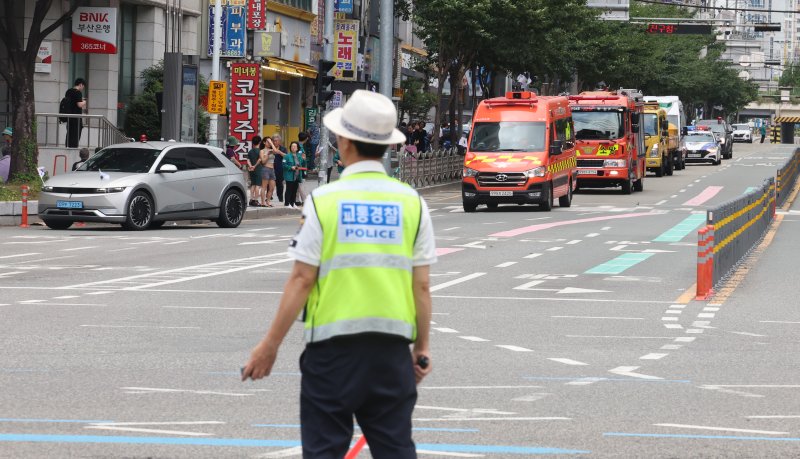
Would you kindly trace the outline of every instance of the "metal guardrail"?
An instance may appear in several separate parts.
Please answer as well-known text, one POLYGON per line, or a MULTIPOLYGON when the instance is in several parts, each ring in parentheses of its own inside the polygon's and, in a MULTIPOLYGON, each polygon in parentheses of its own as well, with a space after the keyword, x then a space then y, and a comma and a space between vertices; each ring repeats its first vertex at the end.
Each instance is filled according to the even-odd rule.
POLYGON ((415 154, 414 155, 403 151, 398 159, 398 164, 394 174, 395 178, 417 188, 460 180, 462 174, 464 157, 458 154, 456 149, 440 150, 415 154))
POLYGON ((86 147, 92 149, 96 147, 103 147, 113 144, 127 142, 131 140, 118 128, 102 115, 78 114, 36 113, 35 115, 37 126, 37 142, 40 147, 61 148, 66 148, 67 123, 60 123, 59 118, 73 119, 78 118, 82 120, 83 126, 78 148, 86 147))
POLYGON ((775 214, 776 202, 776 188, 775 179, 771 177, 765 180, 759 188, 741 197, 729 201, 707 211, 707 224, 713 232, 713 277, 712 286, 716 285, 734 269, 761 240, 773 219, 775 214))
POLYGON ((777 171, 777 207, 782 207, 791 193, 799 175, 800 175, 800 149, 795 149, 795 150, 792 156, 782 168, 777 171))

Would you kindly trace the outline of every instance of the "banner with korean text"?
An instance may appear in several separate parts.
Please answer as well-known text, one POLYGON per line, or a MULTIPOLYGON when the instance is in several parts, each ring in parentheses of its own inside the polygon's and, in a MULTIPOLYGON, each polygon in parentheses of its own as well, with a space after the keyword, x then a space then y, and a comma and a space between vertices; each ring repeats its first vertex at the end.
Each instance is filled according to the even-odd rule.
MULTIPOLYGON (((222 34, 220 46, 220 57, 229 58, 240 58, 245 57, 246 45, 246 32, 247 0, 220 0, 222 6, 221 29, 222 34)), ((215 40, 214 33, 214 8, 217 0, 210 0, 208 9, 209 19, 208 44, 207 51, 208 57, 212 56, 213 50, 213 45, 215 40)))
POLYGON ((117 8, 78 7, 72 15, 72 30, 71 49, 73 53, 117 54, 117 8))
POLYGON ((252 30, 262 30, 266 29, 266 13, 267 11, 266 6, 267 0, 248 0, 247 29, 252 30))
POLYGON ((242 145, 248 145, 253 136, 260 132, 260 113, 259 109, 260 81, 261 77, 259 64, 239 63, 232 63, 231 68, 231 106, 229 116, 229 135, 236 137, 242 145))
POLYGON ((341 81, 357 81, 357 64, 358 52, 359 20, 334 20, 334 60, 336 64, 333 68, 331 74, 341 81))

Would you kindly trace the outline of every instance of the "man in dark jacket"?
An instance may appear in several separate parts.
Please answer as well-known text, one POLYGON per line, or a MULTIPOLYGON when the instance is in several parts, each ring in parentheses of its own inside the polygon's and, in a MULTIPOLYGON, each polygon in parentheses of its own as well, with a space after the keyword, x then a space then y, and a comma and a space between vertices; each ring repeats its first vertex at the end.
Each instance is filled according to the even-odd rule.
MULTIPOLYGON (((86 101, 83 96, 83 92, 86 86, 86 82, 82 77, 75 80, 74 86, 66 91, 65 96, 67 109, 66 113, 78 115, 82 114, 87 105, 86 101)), ((82 128, 82 120, 78 117, 71 117, 67 119, 67 129, 66 146, 69 148, 77 148, 79 144, 82 128)))

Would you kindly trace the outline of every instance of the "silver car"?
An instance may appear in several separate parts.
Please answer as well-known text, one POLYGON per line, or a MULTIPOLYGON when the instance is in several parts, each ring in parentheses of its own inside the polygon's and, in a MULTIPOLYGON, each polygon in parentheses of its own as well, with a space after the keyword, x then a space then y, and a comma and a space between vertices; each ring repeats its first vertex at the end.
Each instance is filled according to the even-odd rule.
POLYGON ((699 131, 690 131, 682 139, 683 144, 682 148, 687 152, 686 159, 686 163, 710 163, 714 165, 719 165, 722 157, 720 141, 710 130, 701 130, 699 131))
POLYGON ((169 220, 211 219, 221 227, 231 228, 240 225, 245 211, 246 185, 240 170, 224 156, 221 149, 204 145, 170 142, 143 142, 111 145, 94 154, 74 172, 53 177, 44 184, 38 203, 39 218, 51 229, 67 229, 75 222, 101 222, 118 223, 128 230, 142 230, 159 227, 169 220))

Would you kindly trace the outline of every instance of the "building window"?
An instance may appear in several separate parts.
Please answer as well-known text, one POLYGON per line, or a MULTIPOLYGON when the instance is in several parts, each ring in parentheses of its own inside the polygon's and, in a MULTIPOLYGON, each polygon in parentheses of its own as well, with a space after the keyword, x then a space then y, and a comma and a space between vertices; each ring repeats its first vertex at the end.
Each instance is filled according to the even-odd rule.
POLYGON ((279 3, 292 7, 310 12, 312 11, 312 0, 272 0, 279 3))

